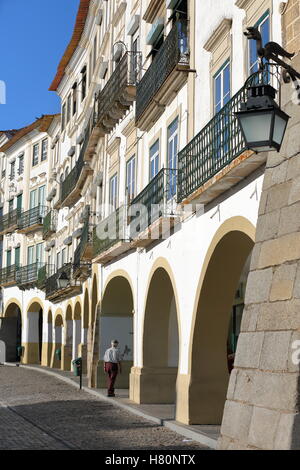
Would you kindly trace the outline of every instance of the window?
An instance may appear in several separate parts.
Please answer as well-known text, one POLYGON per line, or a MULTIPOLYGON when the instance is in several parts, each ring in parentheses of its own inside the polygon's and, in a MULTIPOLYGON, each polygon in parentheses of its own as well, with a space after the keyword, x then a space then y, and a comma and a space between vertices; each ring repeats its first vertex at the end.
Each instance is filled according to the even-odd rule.
POLYGON ((77 109, 77 83, 75 83, 72 88, 73 88, 72 96, 73 98, 73 104, 72 115, 74 115, 76 113, 77 109))
POLYGON ((158 172, 159 170, 159 140, 158 140, 151 146, 150 151, 150 180, 154 178, 158 172))
POLYGON ((42 142, 42 148, 41 161, 43 161, 47 160, 48 150, 48 139, 44 139, 42 142))
POLYGON ((132 37, 132 42, 131 49, 133 53, 132 56, 132 63, 131 68, 132 66, 132 71, 133 77, 132 75, 131 80, 134 84, 138 78, 139 73, 140 65, 137 52, 139 51, 139 30, 137 30, 135 34, 132 37))
POLYGON ((97 58, 97 35, 96 33, 94 40, 93 57, 93 71, 95 70, 97 58))
POLYGON ((66 248, 64 248, 61 253, 61 265, 63 266, 66 262, 67 261, 66 258, 66 248))
POLYGON ((15 248, 15 266, 18 267, 20 266, 20 247, 16 247, 18 248, 15 248))
POLYGON ((134 156, 127 162, 126 169, 126 182, 127 196, 130 202, 134 197, 135 193, 135 156, 134 156))
POLYGON ((43 261, 44 243, 39 243, 39 244, 32 246, 28 247, 27 256, 27 264, 29 265, 37 263, 41 263, 43 261))
POLYGON ((87 80, 87 70, 86 66, 82 69, 81 74, 82 74, 81 87, 81 101, 83 101, 84 100, 86 96, 87 80))
MULTIPOLYGON (((230 62, 226 62, 218 73, 214 76, 214 110, 216 114, 223 108, 230 99, 231 94, 230 89, 230 62)), ((229 115, 224 113, 220 113, 218 118, 216 122, 215 130, 214 143, 214 152, 213 156, 215 159, 219 159, 228 152, 228 146, 230 126, 229 115)))
POLYGON ((15 161, 13 161, 12 163, 11 161, 10 168, 10 180, 14 179, 15 175, 15 161))
POLYGON ((33 147, 33 153, 32 162, 32 166, 36 166, 38 164, 39 160, 39 144, 35 144, 33 147))
POLYGON ((9 200, 9 204, 8 208, 9 214, 12 210, 13 212, 14 204, 14 199, 10 199, 12 200, 9 200))
POLYGON ((230 62, 226 62, 221 69, 214 77, 214 108, 215 114, 220 111, 223 107, 230 99, 230 62))
POLYGON ((62 107, 62 113, 61 122, 62 132, 65 128, 66 122, 65 123, 66 119, 66 103, 64 103, 62 107))
POLYGON ((89 57, 89 77, 88 81, 89 85, 91 84, 93 72, 93 53, 91 50, 89 57))
POLYGON ((8 251, 7 249, 6 258, 6 265, 7 267, 11 266, 12 254, 12 252, 10 248, 8 251))
POLYGON ((61 254, 62 253, 58 252, 56 258, 56 268, 57 270, 61 268, 61 254))
POLYGON ((109 187, 109 199, 110 209, 110 213, 117 209, 117 195, 118 177, 116 173, 110 180, 109 187))
POLYGON ((21 213, 22 209, 23 197, 23 195, 21 194, 17 196, 17 209, 18 213, 21 213))
POLYGON ((18 173, 19 175, 23 174, 24 170, 24 154, 23 154, 19 156, 19 164, 18 173))
POLYGON ((178 140, 178 118, 176 118, 168 128, 168 160, 169 178, 168 199, 172 198, 176 193, 176 183, 177 175, 176 171, 177 167, 178 140))
MULTIPOLYGON (((261 34, 262 38, 263 46, 270 41, 270 16, 268 10, 260 19, 255 25, 259 30, 261 34)), ((250 39, 249 44, 249 75, 250 75, 258 71, 258 66, 259 62, 258 58, 257 53, 256 41, 250 39)))
POLYGON ((67 107, 66 122, 67 124, 70 120, 71 116, 71 108, 72 98, 72 94, 69 94, 69 95, 67 99, 67 107))

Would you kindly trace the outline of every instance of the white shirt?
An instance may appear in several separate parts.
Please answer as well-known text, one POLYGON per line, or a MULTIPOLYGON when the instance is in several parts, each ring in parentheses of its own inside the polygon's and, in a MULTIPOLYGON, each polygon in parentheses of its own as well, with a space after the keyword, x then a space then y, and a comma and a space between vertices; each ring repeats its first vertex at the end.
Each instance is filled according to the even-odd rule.
POLYGON ((112 347, 108 349, 107 349, 104 356, 104 362, 118 363, 121 361, 121 357, 120 350, 117 348, 112 347))

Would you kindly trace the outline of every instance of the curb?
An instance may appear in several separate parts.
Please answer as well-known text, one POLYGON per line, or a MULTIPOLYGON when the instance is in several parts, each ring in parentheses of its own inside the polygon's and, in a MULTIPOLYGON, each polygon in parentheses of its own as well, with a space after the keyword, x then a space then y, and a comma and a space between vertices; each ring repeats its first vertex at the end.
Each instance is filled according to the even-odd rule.
MULTIPOLYGON (((177 422, 155 417, 133 407, 120 402, 113 398, 109 398, 101 393, 87 387, 83 386, 82 391, 90 394, 102 401, 108 402, 130 413, 141 417, 160 426, 165 427, 180 435, 193 440, 214 450, 217 448, 217 439, 214 439, 202 433, 194 431, 183 425, 177 422)), ((78 389, 78 384, 71 379, 51 371, 45 369, 23 365, 18 365, 21 368, 37 371, 54 377, 61 380, 70 385, 78 389)))

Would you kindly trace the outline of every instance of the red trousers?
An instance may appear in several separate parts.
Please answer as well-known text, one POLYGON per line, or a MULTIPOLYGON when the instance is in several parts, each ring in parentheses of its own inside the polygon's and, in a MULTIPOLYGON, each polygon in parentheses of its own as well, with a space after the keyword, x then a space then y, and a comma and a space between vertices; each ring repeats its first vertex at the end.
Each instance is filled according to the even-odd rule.
POLYGON ((118 372, 118 364, 109 362, 106 362, 105 365, 105 370, 107 374, 107 381, 108 395, 114 395, 114 386, 115 382, 118 372))

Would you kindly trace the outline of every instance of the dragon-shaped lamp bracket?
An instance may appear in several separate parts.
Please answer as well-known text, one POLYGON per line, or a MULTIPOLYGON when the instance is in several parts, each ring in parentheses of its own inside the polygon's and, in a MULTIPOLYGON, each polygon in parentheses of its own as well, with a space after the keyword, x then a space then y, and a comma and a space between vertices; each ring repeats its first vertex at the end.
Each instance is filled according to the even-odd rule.
POLYGON ((270 66, 274 65, 279 66, 283 69, 282 72, 282 76, 284 83, 289 83, 291 79, 295 82, 297 78, 300 79, 300 73, 298 72, 292 67, 281 59, 279 57, 290 59, 294 57, 295 53, 289 53, 282 47, 277 43, 271 41, 263 45, 261 33, 257 27, 248 27, 246 32, 243 33, 249 40, 255 40, 257 45, 257 54, 259 58, 259 67, 260 71, 264 70, 266 65, 270 66))

